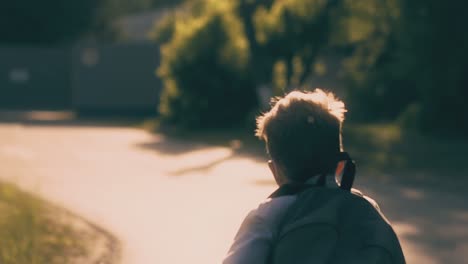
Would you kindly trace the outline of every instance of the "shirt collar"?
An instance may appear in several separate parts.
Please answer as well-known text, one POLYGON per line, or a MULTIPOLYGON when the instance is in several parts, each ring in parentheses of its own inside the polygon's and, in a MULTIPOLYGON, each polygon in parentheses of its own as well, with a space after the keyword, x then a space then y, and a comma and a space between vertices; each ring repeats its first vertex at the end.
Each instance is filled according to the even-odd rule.
MULTIPOLYGON (((318 183, 320 176, 316 176, 311 178, 304 183, 287 183, 280 186, 268 197, 271 198, 276 198, 282 196, 291 195, 295 195, 311 187, 312 186, 320 187, 318 183)), ((322 187, 333 188, 339 188, 339 186, 336 180, 335 175, 331 174, 329 174, 325 176, 325 185, 322 187)))

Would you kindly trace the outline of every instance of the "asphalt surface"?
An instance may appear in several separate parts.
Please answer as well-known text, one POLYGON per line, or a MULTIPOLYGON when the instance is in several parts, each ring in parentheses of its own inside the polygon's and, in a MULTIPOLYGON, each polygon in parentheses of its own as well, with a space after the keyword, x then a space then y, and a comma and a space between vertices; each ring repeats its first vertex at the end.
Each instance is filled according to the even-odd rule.
MULTIPOLYGON (((122 247, 122 263, 128 264, 165 263, 220 263, 228 248, 243 217, 275 189, 264 160, 239 153, 234 148, 209 146, 186 141, 170 139, 134 128, 75 122, 22 122, 9 119, 0 123, 0 180, 13 182, 30 191, 37 193, 46 199, 69 209, 111 232, 120 239, 122 247)), ((465 194, 448 193, 432 188, 404 186, 393 182, 376 182, 367 174, 357 179, 357 187, 375 198, 395 228, 401 240, 408 263, 468 263, 468 208, 465 194)))

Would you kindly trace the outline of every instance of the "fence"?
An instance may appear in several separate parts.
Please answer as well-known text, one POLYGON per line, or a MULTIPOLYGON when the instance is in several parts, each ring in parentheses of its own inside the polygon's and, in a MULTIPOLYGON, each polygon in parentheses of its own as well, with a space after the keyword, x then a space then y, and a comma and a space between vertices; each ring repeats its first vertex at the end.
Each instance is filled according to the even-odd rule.
POLYGON ((10 47, 0 47, 0 108, 5 109, 57 109, 70 107, 71 102, 70 77, 70 55, 69 50, 62 48, 10 47))
POLYGON ((83 112, 113 112, 117 111, 128 113, 155 112, 156 110, 161 83, 154 73, 159 61, 159 48, 146 42, 137 44, 114 44, 110 45, 78 46, 72 48, 0 47, 0 109, 71 109, 83 112))

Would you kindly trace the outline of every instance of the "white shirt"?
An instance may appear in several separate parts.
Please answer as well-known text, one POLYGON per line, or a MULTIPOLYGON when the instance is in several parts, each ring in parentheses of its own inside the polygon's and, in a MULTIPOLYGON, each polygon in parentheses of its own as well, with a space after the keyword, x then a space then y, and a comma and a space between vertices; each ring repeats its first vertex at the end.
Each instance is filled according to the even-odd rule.
MULTIPOLYGON (((225 259, 222 264, 257 264, 266 263, 270 253, 274 233, 277 229, 289 206, 293 204, 297 197, 296 195, 288 195, 275 198, 269 198, 248 214, 244 220, 225 259)), ((330 175, 326 179, 326 186, 332 188, 339 188, 334 176, 330 175)), ((315 183, 317 177, 310 179, 307 183, 315 183)))

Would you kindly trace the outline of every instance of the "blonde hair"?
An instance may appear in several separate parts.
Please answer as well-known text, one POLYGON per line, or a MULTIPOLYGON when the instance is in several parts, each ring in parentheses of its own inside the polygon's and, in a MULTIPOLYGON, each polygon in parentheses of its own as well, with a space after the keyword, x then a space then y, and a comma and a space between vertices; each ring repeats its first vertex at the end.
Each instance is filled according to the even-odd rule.
POLYGON ((270 157, 283 166, 289 173, 288 177, 301 179, 306 178, 308 174, 320 173, 330 169, 332 156, 342 149, 341 140, 341 128, 346 110, 343 102, 336 98, 332 92, 326 92, 321 89, 316 89, 312 91, 293 91, 283 97, 273 98, 271 110, 259 116, 257 122, 256 136, 265 141, 270 157))

